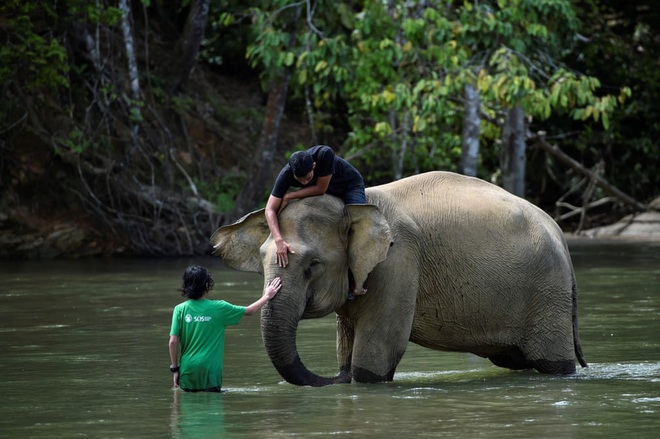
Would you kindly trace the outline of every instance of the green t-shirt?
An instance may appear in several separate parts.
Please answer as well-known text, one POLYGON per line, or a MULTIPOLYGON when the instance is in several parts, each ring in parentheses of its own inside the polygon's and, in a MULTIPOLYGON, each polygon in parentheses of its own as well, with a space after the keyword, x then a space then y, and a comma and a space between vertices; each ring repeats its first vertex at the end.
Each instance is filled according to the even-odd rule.
POLYGON ((170 334, 178 336, 181 349, 180 370, 180 385, 181 389, 202 390, 222 386, 222 377, 225 334, 225 327, 238 324, 245 313, 246 307, 233 305, 223 300, 195 299, 181 303, 174 308, 170 334))

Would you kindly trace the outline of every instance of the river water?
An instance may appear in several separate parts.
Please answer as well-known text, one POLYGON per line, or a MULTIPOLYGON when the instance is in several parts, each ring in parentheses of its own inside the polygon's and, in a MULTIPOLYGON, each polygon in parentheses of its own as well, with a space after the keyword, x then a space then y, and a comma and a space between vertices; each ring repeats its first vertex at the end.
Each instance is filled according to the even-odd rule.
MULTIPOLYGON (((435 352, 410 344, 392 383, 373 385, 340 385, 321 388, 295 387, 283 381, 269 362, 261 342, 258 314, 227 330, 223 394, 191 394, 172 390, 167 343, 172 309, 181 299, 176 290, 185 267, 194 262, 210 268, 217 283, 210 298, 222 298, 245 306, 258 298, 263 284, 260 275, 225 270, 218 258, 148 260, 0 261, 0 438, 242 438, 327 437, 394 438, 399 437, 532 438, 656 438, 660 432, 660 245, 587 242, 570 243, 578 280, 581 340, 589 367, 570 377, 545 376, 534 372, 515 372, 493 366, 489 361, 468 354, 435 352)), ((301 322, 297 344, 303 361, 314 372, 326 375, 336 374, 334 317, 301 322)))

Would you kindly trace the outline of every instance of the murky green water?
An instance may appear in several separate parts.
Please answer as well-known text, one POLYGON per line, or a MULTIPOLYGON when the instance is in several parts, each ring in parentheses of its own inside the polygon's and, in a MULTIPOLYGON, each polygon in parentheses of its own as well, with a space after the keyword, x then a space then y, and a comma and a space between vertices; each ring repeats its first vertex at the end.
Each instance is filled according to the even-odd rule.
MULTIPOLYGON (((210 267, 217 282, 213 295, 245 306, 258 298, 263 282, 258 275, 224 270, 218 259, 17 262, 0 261, 0 438, 221 438, 338 437, 383 438, 395 437, 584 438, 657 437, 660 425, 660 246, 626 245, 584 243, 571 246, 579 284, 581 340, 590 367, 571 377, 550 377, 531 372, 510 372, 469 354, 440 353, 410 345, 392 383, 377 385, 346 385, 304 389, 283 382, 270 363, 262 347, 257 315, 228 330, 223 394, 188 394, 172 390, 167 344, 172 307, 181 300, 176 291, 184 268, 193 261, 210 267)), ((330 376, 336 372, 333 316, 300 324, 298 346, 303 361, 312 371, 330 376)))

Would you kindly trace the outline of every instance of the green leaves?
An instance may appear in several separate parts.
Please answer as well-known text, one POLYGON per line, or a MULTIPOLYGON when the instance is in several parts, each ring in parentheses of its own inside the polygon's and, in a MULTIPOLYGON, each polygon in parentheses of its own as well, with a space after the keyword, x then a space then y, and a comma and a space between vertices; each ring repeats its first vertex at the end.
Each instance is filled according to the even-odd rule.
MULTIPOLYGON (((2 61, 0 69, 0 85, 14 80, 22 84, 30 91, 34 91, 41 87, 69 86, 68 74, 69 68, 67 53, 63 45, 49 33, 42 33, 32 21, 32 13, 38 5, 32 2, 9 1, 0 7, 0 15, 7 17, 3 27, 6 32, 6 37, 0 50, 0 57, 2 61)), ((46 6, 46 13, 53 12, 46 6)))
MULTIPOLYGON (((416 145, 411 162, 419 163, 430 145, 436 145, 433 156, 446 161, 456 153, 454 138, 442 136, 446 130, 461 130, 464 87, 469 84, 477 87, 482 112, 495 119, 509 108, 521 105, 527 114, 536 119, 546 119, 557 113, 570 115, 578 120, 595 120, 608 127, 611 113, 626 100, 624 89, 618 96, 603 95, 598 79, 576 73, 562 66, 562 55, 573 46, 578 23, 569 0, 517 0, 385 2, 370 0, 359 3, 362 9, 354 11, 348 3, 319 1, 312 12, 306 10, 307 4, 286 0, 278 0, 261 8, 252 8, 250 12, 257 34, 246 52, 251 65, 263 69, 263 75, 276 75, 284 68, 294 69, 293 94, 311 96, 312 110, 318 112, 331 111, 340 101, 348 110, 351 133, 347 143, 356 151, 368 145, 378 145, 373 154, 380 148, 396 151, 405 140, 416 145), (438 139, 451 139, 448 145, 437 145, 438 139)), ((493 140, 500 134, 493 127, 484 126, 482 137, 493 140)), ((362 156, 372 160, 369 152, 362 156)))

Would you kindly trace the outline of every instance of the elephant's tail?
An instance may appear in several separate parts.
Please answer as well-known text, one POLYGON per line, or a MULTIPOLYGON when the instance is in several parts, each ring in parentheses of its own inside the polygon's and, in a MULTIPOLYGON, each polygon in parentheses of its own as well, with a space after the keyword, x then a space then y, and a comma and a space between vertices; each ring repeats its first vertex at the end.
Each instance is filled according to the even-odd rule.
POLYGON ((573 332, 574 348, 576 356, 579 362, 582 367, 589 367, 585 359, 579 339, 578 320, 577 288, 576 282, 574 277, 573 281, 572 292, 572 316, 573 332))

